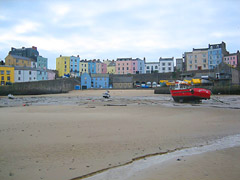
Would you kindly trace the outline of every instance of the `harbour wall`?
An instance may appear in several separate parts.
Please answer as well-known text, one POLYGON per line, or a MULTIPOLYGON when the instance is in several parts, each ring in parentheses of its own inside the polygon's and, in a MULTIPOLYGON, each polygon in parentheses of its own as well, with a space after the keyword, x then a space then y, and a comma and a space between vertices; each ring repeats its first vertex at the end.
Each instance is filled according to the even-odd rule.
POLYGON ((66 93, 74 89, 75 85, 80 85, 80 78, 67 78, 63 79, 60 79, 43 81, 27 82, 19 83, 15 83, 11 85, 5 86, 0 86, 0 96, 9 95, 7 94, 20 95, 32 95, 47 94, 66 93))

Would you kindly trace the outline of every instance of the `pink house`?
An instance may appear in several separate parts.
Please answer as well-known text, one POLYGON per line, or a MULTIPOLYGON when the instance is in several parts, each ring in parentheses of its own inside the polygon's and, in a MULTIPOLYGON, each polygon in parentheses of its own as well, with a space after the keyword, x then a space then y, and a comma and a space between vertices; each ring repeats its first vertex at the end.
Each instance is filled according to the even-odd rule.
POLYGON ((96 61, 96 73, 98 74, 102 73, 102 64, 99 60, 97 63, 96 61))
POLYGON ((136 72, 138 68, 138 64, 137 60, 130 58, 118 58, 116 62, 116 74, 136 74, 136 72))
POLYGON ((56 72, 52 70, 47 70, 48 80, 55 80, 55 78, 56 72))
POLYGON ((224 56, 224 62, 227 64, 232 65, 230 66, 235 67, 239 66, 240 56, 240 54, 238 50, 237 53, 234 53, 224 56))
POLYGON ((107 72, 107 64, 105 63, 101 63, 101 72, 102 74, 106 74, 107 72))

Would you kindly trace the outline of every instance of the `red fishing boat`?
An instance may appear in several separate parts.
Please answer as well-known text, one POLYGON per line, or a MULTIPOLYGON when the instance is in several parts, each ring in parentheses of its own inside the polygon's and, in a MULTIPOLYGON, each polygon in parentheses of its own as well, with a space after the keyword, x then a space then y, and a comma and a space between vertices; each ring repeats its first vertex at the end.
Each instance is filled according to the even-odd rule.
POLYGON ((191 88, 191 86, 184 82, 177 82, 174 87, 173 85, 170 89, 171 94, 174 100, 174 101, 179 102, 187 102, 191 101, 195 102, 199 102, 203 99, 210 99, 211 93, 211 91, 203 88, 191 88))

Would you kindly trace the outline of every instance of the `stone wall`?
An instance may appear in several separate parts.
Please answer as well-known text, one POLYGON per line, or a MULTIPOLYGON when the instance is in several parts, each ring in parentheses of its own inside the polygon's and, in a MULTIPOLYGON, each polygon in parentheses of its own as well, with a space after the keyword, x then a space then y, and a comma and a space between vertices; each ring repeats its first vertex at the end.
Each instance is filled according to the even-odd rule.
POLYGON ((18 83, 14 83, 13 85, 5 86, 0 86, 0 94, 1 96, 10 94, 17 95, 29 95, 48 94, 62 93, 66 93, 69 91, 74 90, 75 85, 80 85, 80 79, 74 78, 65 78, 67 79, 62 79, 43 81, 30 82, 18 83))

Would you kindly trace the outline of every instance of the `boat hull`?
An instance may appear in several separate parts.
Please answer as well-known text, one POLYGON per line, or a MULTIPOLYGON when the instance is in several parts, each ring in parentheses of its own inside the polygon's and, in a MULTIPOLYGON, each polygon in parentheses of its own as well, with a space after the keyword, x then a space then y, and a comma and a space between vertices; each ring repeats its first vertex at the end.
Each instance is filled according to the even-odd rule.
POLYGON ((182 102, 197 101, 201 101, 203 99, 210 99, 211 93, 211 91, 206 89, 200 88, 190 88, 188 89, 171 90, 170 91, 172 96, 174 100, 174 101, 178 102, 182 102))

